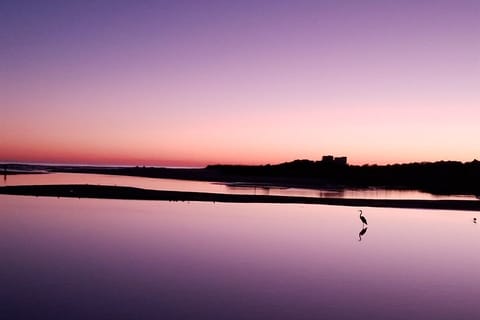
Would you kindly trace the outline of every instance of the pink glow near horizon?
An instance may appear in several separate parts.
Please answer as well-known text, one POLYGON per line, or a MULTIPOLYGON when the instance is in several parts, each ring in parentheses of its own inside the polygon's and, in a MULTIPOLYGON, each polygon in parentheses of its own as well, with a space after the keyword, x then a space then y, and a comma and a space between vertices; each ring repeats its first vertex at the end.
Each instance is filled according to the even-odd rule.
POLYGON ((353 1, 342 5, 327 1, 312 4, 301 2, 226 4, 220 1, 149 5, 132 3, 84 6, 77 4, 54 6, 33 2, 0 6, 8 15, 2 22, 0 58, 6 65, 0 76, 0 161, 18 161, 168 165, 204 165, 212 163, 240 163, 249 164, 278 163, 300 158, 319 159, 325 154, 346 155, 353 164, 448 160, 470 161, 480 157, 480 107, 480 40, 480 4, 473 1, 407 1, 396 4, 381 4, 368 0, 360 6, 353 1))

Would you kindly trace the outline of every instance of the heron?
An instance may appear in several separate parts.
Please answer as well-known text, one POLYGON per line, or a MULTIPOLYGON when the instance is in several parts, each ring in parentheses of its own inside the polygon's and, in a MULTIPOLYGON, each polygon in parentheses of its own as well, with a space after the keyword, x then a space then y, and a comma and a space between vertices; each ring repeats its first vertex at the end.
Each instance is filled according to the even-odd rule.
POLYGON ((361 241, 362 240, 362 236, 365 235, 366 231, 367 232, 368 227, 364 227, 359 233, 359 240, 357 241, 361 241))
POLYGON ((363 211, 361 210, 359 210, 360 214, 360 219, 364 225, 368 225, 367 221, 365 216, 361 215, 363 214, 363 211))

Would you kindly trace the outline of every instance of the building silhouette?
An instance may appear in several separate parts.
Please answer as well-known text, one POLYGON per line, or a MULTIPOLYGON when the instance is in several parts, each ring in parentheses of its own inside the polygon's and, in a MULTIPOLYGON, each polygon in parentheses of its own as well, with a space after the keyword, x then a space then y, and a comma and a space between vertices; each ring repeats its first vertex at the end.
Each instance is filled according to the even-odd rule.
POLYGON ((322 157, 322 163, 327 164, 346 165, 347 165, 347 157, 343 156, 337 157, 332 156, 334 155, 326 155, 322 157))

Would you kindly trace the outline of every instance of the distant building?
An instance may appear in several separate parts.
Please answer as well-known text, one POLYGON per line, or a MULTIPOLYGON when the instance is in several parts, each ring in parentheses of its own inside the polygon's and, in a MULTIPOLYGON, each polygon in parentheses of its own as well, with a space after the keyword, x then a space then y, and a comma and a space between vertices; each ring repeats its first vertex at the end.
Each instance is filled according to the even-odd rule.
POLYGON ((332 163, 334 160, 334 156, 330 155, 327 155, 322 157, 322 162, 327 163, 332 163))
POLYGON ((347 157, 343 156, 339 157, 335 157, 332 155, 326 155, 322 157, 322 163, 329 164, 334 164, 332 163, 339 165, 347 165, 347 157))
POLYGON ((341 157, 336 157, 334 158, 334 162, 339 165, 347 165, 347 157, 343 156, 341 157))

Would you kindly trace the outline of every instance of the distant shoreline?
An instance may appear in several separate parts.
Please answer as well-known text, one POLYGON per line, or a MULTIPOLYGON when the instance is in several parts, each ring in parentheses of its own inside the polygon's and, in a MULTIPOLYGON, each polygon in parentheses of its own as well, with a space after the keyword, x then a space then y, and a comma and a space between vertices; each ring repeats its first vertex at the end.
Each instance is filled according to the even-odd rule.
POLYGON ((153 190, 129 187, 115 186, 83 185, 73 184, 75 185, 45 185, 11 186, 0 187, 0 194, 31 196, 108 199, 137 200, 183 201, 219 202, 242 203, 280 203, 334 205, 341 206, 368 207, 405 208, 418 209, 436 209, 451 210, 480 211, 480 201, 474 200, 415 200, 393 199, 363 199, 341 198, 321 198, 290 196, 258 195, 230 194, 226 194, 199 192, 171 191, 167 191, 153 190))
POLYGON ((204 168, 178 168, 138 167, 66 166, 35 166, 24 164, 3 164, 3 172, 6 176, 12 171, 35 171, 115 175, 200 181, 205 181, 229 184, 238 184, 295 188, 322 189, 355 189, 376 188, 396 190, 416 190, 441 195, 472 195, 480 198, 480 161, 475 160, 467 163, 451 161, 442 161, 431 163, 416 163, 378 166, 374 165, 357 166, 353 165, 331 163, 322 161, 296 160, 295 161, 274 165, 247 166, 239 165, 210 165, 204 168))

